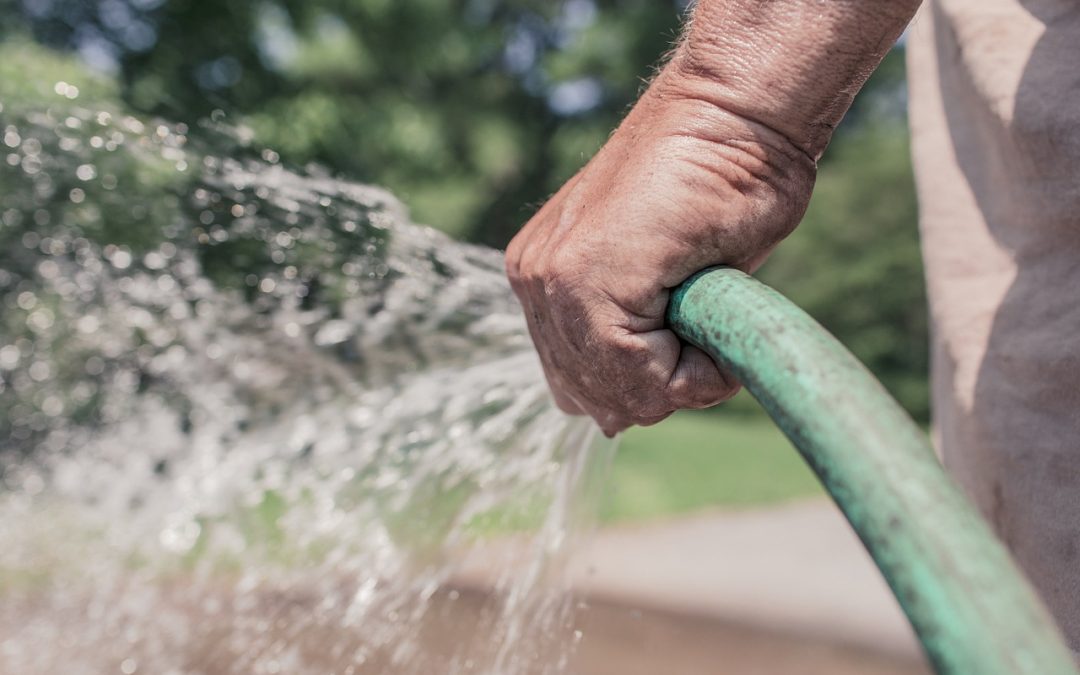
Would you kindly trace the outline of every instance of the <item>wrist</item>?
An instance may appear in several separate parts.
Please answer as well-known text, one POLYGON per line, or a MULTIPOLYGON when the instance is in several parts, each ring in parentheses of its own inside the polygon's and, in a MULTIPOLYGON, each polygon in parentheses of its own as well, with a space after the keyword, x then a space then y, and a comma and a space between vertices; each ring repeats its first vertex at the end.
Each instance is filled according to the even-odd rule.
POLYGON ((691 138, 731 148, 731 160, 739 164, 748 164, 747 169, 753 169, 758 165, 768 165, 784 173, 816 170, 816 159, 785 126, 770 123, 769 116, 749 114, 734 97, 725 94, 713 81, 686 74, 678 63, 673 61, 660 72, 635 109, 643 109, 648 119, 646 125, 654 134, 691 138))
POLYGON ((816 161, 823 151, 858 90, 894 43, 919 5, 919 0, 838 0, 823 4, 817 0, 699 0, 690 25, 661 75, 681 96, 700 99, 774 131, 816 161))

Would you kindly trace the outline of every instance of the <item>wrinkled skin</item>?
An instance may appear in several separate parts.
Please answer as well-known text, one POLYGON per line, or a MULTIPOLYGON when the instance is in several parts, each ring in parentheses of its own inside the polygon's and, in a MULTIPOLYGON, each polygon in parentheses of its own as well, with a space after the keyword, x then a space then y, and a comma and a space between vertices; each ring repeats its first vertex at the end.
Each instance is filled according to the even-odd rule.
POLYGON ((683 39, 666 66, 600 152, 544 206, 512 242, 507 253, 507 274, 523 305, 533 338, 558 405, 568 412, 589 414, 609 436, 631 425, 656 423, 676 409, 706 407, 733 395, 738 385, 699 351, 683 344, 663 325, 669 290, 703 267, 726 264, 751 272, 800 221, 811 194, 816 164, 854 96, 914 15, 920 0, 697 0, 683 39))
POLYGON ((777 130, 734 113, 699 90, 694 77, 669 66, 657 78, 599 153, 526 224, 507 249, 506 268, 512 287, 523 304, 532 337, 557 404, 567 413, 591 415, 609 437, 632 425, 652 425, 679 409, 708 407, 733 396, 739 384, 699 349, 683 343, 664 324, 670 290, 699 270, 712 265, 730 265, 750 272, 763 262, 769 251, 799 223, 809 199, 815 175, 815 159, 777 130))

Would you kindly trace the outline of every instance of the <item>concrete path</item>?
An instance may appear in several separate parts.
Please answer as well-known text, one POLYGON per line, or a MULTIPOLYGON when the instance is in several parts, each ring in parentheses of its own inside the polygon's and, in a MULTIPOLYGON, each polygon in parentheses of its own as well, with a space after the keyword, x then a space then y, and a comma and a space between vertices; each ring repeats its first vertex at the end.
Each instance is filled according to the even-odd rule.
MULTIPOLYGON (((908 660, 920 659, 917 642, 895 599, 851 528, 832 502, 820 499, 761 509, 737 511, 714 511, 647 524, 604 528, 595 533, 568 561, 569 575, 574 593, 604 604, 714 620, 820 642, 872 651, 908 660)), ((519 540, 496 541, 479 549, 452 582, 467 587, 486 589, 509 568, 524 575, 530 567, 519 540)))
POLYGON ((675 520, 601 530, 571 561, 574 588, 583 595, 630 605, 743 622, 782 632, 907 656, 918 655, 918 644, 898 605, 868 554, 835 506, 823 499, 758 510, 710 512, 675 520))

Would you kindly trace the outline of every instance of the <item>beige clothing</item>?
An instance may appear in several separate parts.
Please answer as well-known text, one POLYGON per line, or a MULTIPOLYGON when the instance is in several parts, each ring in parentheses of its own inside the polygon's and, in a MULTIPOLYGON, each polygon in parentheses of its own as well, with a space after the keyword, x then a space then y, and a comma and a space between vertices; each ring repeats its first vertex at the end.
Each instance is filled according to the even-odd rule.
POLYGON ((1057 617, 1074 650, 1080 649, 1080 0, 930 0, 911 29, 909 44, 911 122, 932 322, 934 425, 944 463, 993 524, 1057 617))

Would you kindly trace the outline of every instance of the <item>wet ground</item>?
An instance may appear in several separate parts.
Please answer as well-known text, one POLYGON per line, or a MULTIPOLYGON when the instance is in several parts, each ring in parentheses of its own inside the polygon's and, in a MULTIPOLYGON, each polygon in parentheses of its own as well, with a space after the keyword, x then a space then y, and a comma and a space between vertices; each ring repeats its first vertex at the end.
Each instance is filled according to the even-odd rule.
MULTIPOLYGON (((354 675, 440 675, 454 673, 490 674, 495 651, 484 646, 484 633, 498 628, 499 610, 482 593, 449 590, 436 594, 408 645, 387 642, 376 623, 320 620, 320 598, 296 592, 264 595, 256 612, 247 609, 240 618, 231 615, 232 601, 218 597, 213 618, 206 613, 207 597, 196 598, 177 585, 155 598, 162 605, 152 625, 102 626, 95 641, 77 639, 94 619, 92 607, 56 615, 57 607, 46 612, 30 598, 3 601, 0 612, 0 672, 6 675, 103 674, 210 675, 274 673, 314 673, 354 675)), ((654 611, 640 611, 605 603, 579 604, 571 630, 561 629, 555 633, 573 640, 574 631, 581 631, 565 672, 570 675, 924 675, 930 671, 912 660, 852 647, 810 640, 719 620, 654 611)), ((513 659, 520 667, 513 675, 547 675, 564 650, 558 645, 526 641, 513 659)))

